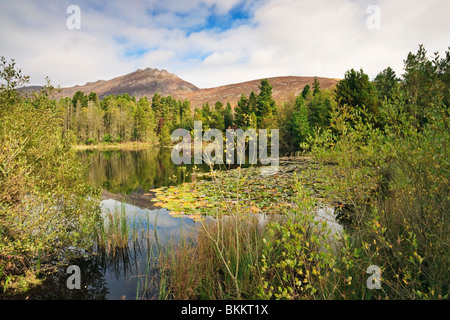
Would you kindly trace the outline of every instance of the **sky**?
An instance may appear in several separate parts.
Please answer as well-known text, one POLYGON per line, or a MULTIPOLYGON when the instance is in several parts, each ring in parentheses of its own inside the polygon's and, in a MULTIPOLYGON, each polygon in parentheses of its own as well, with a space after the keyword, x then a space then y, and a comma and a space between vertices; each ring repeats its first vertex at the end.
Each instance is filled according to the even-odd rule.
POLYGON ((0 0, 0 56, 15 60, 22 73, 30 76, 30 85, 43 85, 47 75, 54 86, 64 87, 84 84, 89 81, 106 80, 141 69, 150 68, 164 69, 201 88, 205 88, 276 76, 313 76, 335 78, 344 78, 346 70, 362 68, 372 79, 381 71, 390 65, 400 76, 403 72, 403 61, 410 52, 415 52, 422 43, 431 57, 437 51, 443 57, 450 44, 450 1, 446 0, 210 0, 102 0, 96 1, 78 0, 0 0), (72 10, 74 4, 79 10, 72 10))

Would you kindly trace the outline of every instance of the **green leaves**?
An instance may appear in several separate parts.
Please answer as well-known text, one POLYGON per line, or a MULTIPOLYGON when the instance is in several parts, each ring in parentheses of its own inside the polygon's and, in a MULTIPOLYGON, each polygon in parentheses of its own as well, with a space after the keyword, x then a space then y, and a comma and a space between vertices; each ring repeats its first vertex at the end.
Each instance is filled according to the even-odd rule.
MULTIPOLYGON (((55 106, 55 102, 49 99, 50 86, 32 97, 21 97, 5 102, 0 113, 0 164, 0 267, 1 271, 0 284, 16 291, 24 290, 35 283, 35 276, 37 272, 51 268, 51 262, 55 256, 63 258, 70 252, 69 247, 80 247, 87 248, 92 239, 93 230, 99 211, 99 199, 97 190, 86 186, 85 179, 86 170, 77 155, 75 150, 70 147, 70 137, 63 135, 58 110, 55 106), (10 263, 8 256, 12 256, 17 263, 10 263)), ((0 92, 0 97, 7 93, 3 87, 0 92)))
POLYGON ((259 168, 255 167, 241 169, 241 176, 237 177, 237 170, 224 170, 214 171, 204 175, 203 179, 193 183, 186 183, 164 189, 157 189, 155 203, 171 211, 180 212, 186 215, 198 214, 205 215, 217 215, 228 214, 236 210, 251 214, 282 214, 286 212, 293 206, 295 191, 292 187, 293 178, 291 172, 300 171, 309 165, 307 159, 292 163, 284 163, 282 159, 278 174, 261 176, 259 168))

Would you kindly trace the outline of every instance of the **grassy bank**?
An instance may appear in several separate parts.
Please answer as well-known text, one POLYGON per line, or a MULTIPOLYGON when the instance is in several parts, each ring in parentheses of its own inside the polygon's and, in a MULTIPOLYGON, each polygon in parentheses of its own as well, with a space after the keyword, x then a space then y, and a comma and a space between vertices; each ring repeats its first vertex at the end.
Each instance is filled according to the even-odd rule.
MULTIPOLYGON (((235 176, 234 201, 229 190, 213 188, 211 180, 208 188, 216 190, 216 199, 211 207, 199 200, 184 206, 185 212, 175 211, 179 215, 192 211, 215 217, 204 219, 194 241, 182 241, 172 244, 160 259, 162 276, 166 285, 164 298, 186 299, 448 299, 448 255, 446 251, 449 229, 440 223, 440 230, 433 229, 434 235, 424 238, 414 230, 427 230, 430 226, 427 221, 422 221, 410 206, 414 196, 380 199, 369 186, 355 191, 353 201, 356 197, 365 199, 365 203, 350 202, 336 206, 350 210, 336 210, 344 227, 342 233, 334 233, 330 221, 317 219, 317 211, 323 204, 323 195, 339 194, 343 185, 333 183, 347 181, 348 176, 338 176, 342 169, 335 165, 324 165, 320 170, 311 169, 308 173, 298 170, 292 172, 289 179, 286 173, 279 176, 280 182, 292 185, 289 206, 280 205, 289 201, 272 200, 272 204, 257 210, 248 200, 256 195, 246 198, 244 190, 251 184, 240 184, 235 176), (381 275, 381 289, 370 289, 368 283, 375 285, 377 278, 373 277, 371 266, 379 267, 381 275), (266 209, 267 215, 263 223, 258 218, 266 209), (317 183, 321 176, 329 179, 328 183, 317 183), (272 207, 285 209, 268 213, 272 207), (325 194, 314 193, 311 185, 325 194), (303 174, 303 178, 295 178, 294 173, 303 174), (316 183, 311 183, 311 177, 316 177, 316 183), (336 179, 330 178, 332 171, 336 179)), ((185 190, 186 186, 169 188, 161 205, 176 208, 180 205, 177 199, 183 199, 186 191, 192 199, 207 197, 202 186, 197 189, 189 183, 191 189, 185 190)), ((445 209, 441 208, 436 214, 436 219, 445 221, 445 209)), ((262 191, 267 185, 260 180, 260 185, 262 191)), ((224 185, 234 184, 229 180, 224 185)))
POLYGON ((139 150, 148 149, 156 146, 158 145, 153 143, 147 142, 143 142, 138 141, 134 142, 112 143, 105 143, 85 145, 86 144, 76 145, 74 146, 75 150, 97 150, 95 149, 102 150, 139 150))

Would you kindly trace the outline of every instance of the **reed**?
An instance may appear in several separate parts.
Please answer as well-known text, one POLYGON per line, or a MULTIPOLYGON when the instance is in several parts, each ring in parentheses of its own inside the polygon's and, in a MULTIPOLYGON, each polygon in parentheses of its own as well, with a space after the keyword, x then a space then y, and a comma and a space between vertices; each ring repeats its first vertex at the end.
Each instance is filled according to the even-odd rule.
POLYGON ((103 220, 99 222, 97 229, 97 245, 99 249, 104 250, 108 254, 115 256, 118 249, 127 249, 129 245, 130 231, 130 227, 127 219, 126 206, 122 203, 119 209, 117 206, 114 210, 108 210, 105 212, 105 216, 103 220))
POLYGON ((203 222, 195 229, 181 237, 178 242, 172 242, 167 245, 165 252, 160 254, 161 270, 161 277, 164 282, 165 297, 184 300, 189 299, 255 299, 260 281, 260 272, 258 267, 261 251, 261 244, 265 234, 265 228, 258 223, 254 216, 224 216, 224 217, 203 222))

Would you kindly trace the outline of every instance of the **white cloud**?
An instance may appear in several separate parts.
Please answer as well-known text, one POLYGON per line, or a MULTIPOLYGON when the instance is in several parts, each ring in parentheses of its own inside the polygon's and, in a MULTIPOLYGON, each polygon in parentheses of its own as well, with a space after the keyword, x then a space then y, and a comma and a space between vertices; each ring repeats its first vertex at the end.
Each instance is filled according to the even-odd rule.
POLYGON ((107 1, 94 4, 81 1, 81 30, 67 30, 66 25, 68 1, 21 1, 0 2, 0 31, 1 55, 16 59, 23 72, 30 75, 33 84, 40 84, 47 75, 51 77, 53 83, 67 86, 113 77, 147 67, 163 68, 200 87, 208 87, 272 76, 285 75, 343 77, 346 69, 362 67, 372 78, 385 67, 391 66, 398 74, 402 73, 403 62, 408 52, 417 50, 419 44, 423 43, 430 55, 437 50, 443 54, 450 44, 450 28, 447 15, 450 10, 450 2, 443 0, 386 0, 372 1, 336 0, 330 1, 284 0, 249 1, 242 6, 253 12, 249 23, 223 31, 216 29, 201 29, 210 13, 223 15, 239 4, 239 0, 151 1, 107 1), (367 8, 373 1, 381 8, 381 30, 369 30, 366 25, 367 8), (127 56, 125 52, 135 49, 149 51, 127 56))

